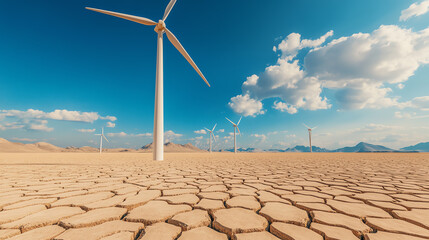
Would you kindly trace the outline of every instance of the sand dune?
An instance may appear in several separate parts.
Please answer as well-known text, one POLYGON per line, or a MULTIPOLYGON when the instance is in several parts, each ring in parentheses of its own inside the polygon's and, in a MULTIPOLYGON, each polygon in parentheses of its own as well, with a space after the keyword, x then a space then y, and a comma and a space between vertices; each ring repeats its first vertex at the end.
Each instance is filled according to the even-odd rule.
MULTIPOLYGON (((40 142, 28 144, 13 142, 0 138, 0 153, 32 153, 55 152, 64 152, 87 153, 94 153, 99 152, 98 148, 86 146, 82 147, 70 147, 62 148, 49 143, 44 142, 40 142)), ((204 150, 202 150, 194 146, 190 143, 182 145, 183 144, 166 143, 164 148, 165 152, 207 152, 204 150)), ((152 143, 139 149, 121 148, 104 148, 102 152, 117 153, 125 152, 134 153, 139 152, 143 153, 152 152, 152 143)))

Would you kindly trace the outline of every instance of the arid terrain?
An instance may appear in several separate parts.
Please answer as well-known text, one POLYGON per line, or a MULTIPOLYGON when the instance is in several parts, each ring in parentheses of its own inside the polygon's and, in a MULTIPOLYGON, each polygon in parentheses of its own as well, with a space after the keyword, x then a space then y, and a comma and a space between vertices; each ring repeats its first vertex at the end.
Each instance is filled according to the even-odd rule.
POLYGON ((112 240, 153 239, 159 240, 168 239, 221 239, 260 240, 265 239, 324 240, 410 240, 429 239, 429 154, 423 153, 233 153, 167 153, 163 162, 154 162, 150 153, 6 153, 0 153, 0 239, 112 240))

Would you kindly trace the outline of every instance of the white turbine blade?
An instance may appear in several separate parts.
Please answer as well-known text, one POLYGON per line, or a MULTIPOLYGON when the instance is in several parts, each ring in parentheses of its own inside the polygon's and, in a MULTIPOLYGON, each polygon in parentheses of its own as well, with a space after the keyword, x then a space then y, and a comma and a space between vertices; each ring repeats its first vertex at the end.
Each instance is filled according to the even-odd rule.
POLYGON ((234 123, 229 119, 225 117, 226 119, 234 125, 236 124, 234 123))
POLYGON ((185 58, 191 65, 210 88, 210 85, 200 70, 189 55, 183 47, 178 40, 173 34, 174 33, 170 32, 167 28, 163 29, 165 30, 167 36, 170 41, 175 47, 185 58))
POLYGON ((215 143, 216 141, 216 139, 214 133, 212 136, 214 140, 215 143))
POLYGON ((163 15, 163 20, 164 22, 167 18, 172 9, 176 2, 176 0, 171 0, 167 6, 165 10, 164 17, 163 15))
POLYGON ((142 17, 135 16, 126 14, 118 13, 115 12, 98 9, 86 7, 86 9, 93 11, 99 12, 105 14, 121 18, 131 21, 146 25, 156 25, 157 23, 149 19, 142 17))
POLYGON ((207 128, 205 127, 203 128, 209 132, 212 132, 207 128))
POLYGON ((303 125, 308 129, 312 129, 310 127, 303 123, 303 125))
POLYGON ((99 136, 102 134, 93 134, 99 136))
POLYGON ((237 126, 238 126, 242 118, 242 116, 241 116, 237 124, 237 126))
POLYGON ((217 123, 216 123, 213 128, 212 131, 212 133, 217 125, 217 123))
POLYGON ((240 136, 241 134, 241 133, 238 127, 239 126, 236 127, 239 134, 240 136))
POLYGON ((318 126, 314 127, 313 126, 312 130, 316 129, 318 126))
POLYGON ((109 142, 107 138, 106 139, 105 135, 102 135, 104 139, 108 142, 109 142))

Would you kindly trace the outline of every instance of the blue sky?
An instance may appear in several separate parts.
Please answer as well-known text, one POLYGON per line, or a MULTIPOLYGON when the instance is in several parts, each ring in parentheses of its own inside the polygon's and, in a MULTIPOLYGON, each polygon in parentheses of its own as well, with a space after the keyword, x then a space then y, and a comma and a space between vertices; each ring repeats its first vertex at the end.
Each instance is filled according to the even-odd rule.
MULTIPOLYGON (((225 120, 225 116, 235 121, 244 116, 240 126, 243 135, 238 140, 239 147, 282 148, 307 143, 307 132, 302 123, 318 127, 314 132, 314 145, 330 148, 342 147, 364 141, 398 148, 428 140, 429 98, 429 28, 428 1, 388 0, 336 1, 297 1, 271 0, 262 4, 260 0, 237 1, 200 1, 178 0, 166 23, 198 65, 212 86, 208 88, 193 69, 165 37, 164 44, 164 99, 166 139, 179 143, 191 142, 201 147, 206 147, 208 136, 199 130, 217 124, 217 142, 214 148, 229 148, 232 144, 231 138, 232 126, 225 120)), ((0 108, 0 137, 15 141, 26 142, 45 141, 61 146, 97 146, 98 138, 93 135, 103 127, 110 141, 105 147, 139 147, 152 141, 156 51, 156 35, 152 27, 85 10, 86 6, 146 17, 156 21, 161 18, 168 1, 129 0, 123 1, 102 0, 92 1, 47 1, 14 0, 0 3, 0 108)))

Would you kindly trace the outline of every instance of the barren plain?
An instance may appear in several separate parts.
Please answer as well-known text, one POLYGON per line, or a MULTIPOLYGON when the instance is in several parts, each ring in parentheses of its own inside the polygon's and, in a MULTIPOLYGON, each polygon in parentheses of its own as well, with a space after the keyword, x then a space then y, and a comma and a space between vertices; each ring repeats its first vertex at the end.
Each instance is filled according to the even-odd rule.
POLYGON ((238 153, 167 153, 164 162, 154 162, 150 153, 6 153, 0 153, 0 239, 65 240, 83 239, 87 240, 178 239, 214 239, 261 240, 266 239, 323 240, 417 240, 429 239, 429 153, 238 153))

